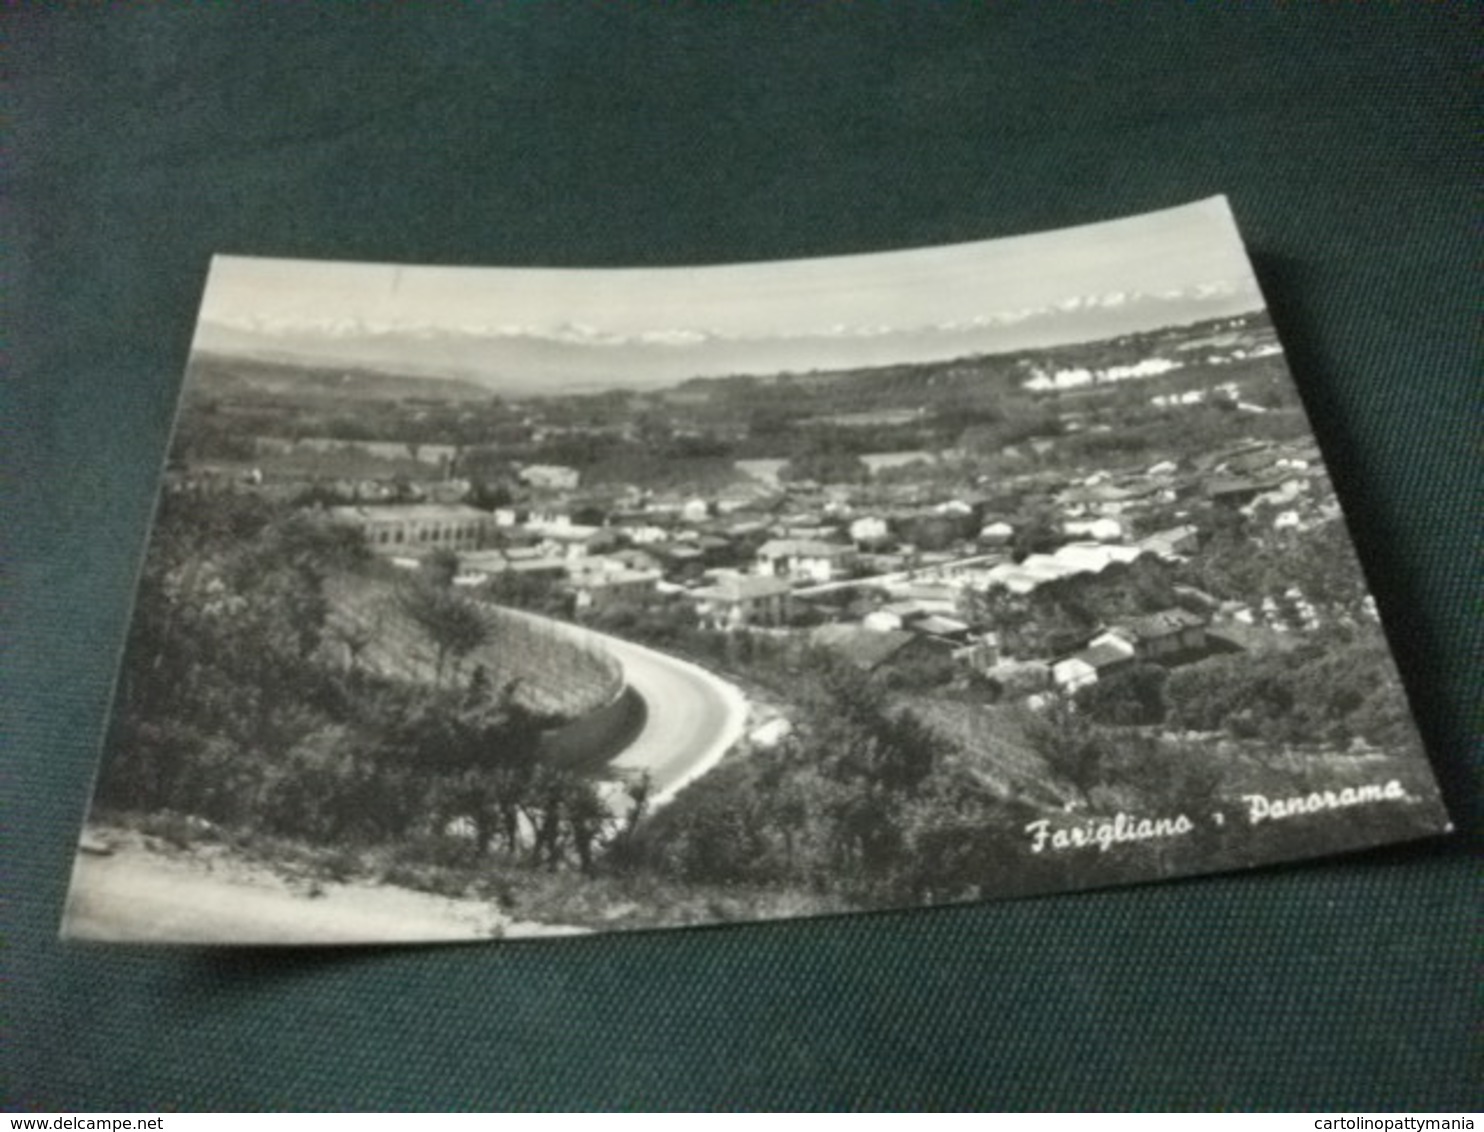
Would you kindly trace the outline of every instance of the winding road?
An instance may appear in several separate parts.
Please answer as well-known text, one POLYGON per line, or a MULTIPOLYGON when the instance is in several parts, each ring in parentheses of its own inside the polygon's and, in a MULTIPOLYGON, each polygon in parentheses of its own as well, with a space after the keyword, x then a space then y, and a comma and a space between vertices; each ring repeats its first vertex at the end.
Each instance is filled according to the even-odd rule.
MULTIPOLYGON (((514 921, 484 901, 444 898, 391 885, 360 882, 315 886, 313 891, 220 851, 198 849, 172 855, 147 847, 145 838, 115 830, 102 852, 78 852, 64 919, 63 936, 74 939, 149 942, 244 944, 366 943, 480 939, 570 932, 563 926, 514 921)), ((627 684, 647 703, 646 723, 632 742, 609 763, 619 779, 647 772, 653 785, 649 806, 660 806, 717 764, 744 732, 747 702, 736 687, 695 665, 650 648, 565 623, 546 622, 609 652, 621 662, 627 684)), ((605 787, 610 803, 620 812, 629 803, 619 780, 605 787)))
POLYGON ((623 666, 627 684, 644 699, 648 709, 645 726, 631 744, 609 764, 620 771, 649 772, 654 788, 650 805, 661 805, 717 764, 742 735, 747 717, 747 703, 740 690, 696 665, 631 642, 605 637, 603 643, 623 666))
POLYGON ((648 772, 653 785, 650 806, 662 805, 717 764, 742 735, 747 717, 747 701, 739 689, 699 666, 660 651, 587 628, 522 612, 520 616, 554 627, 580 641, 604 649, 621 663, 626 684, 646 702, 647 714, 643 730, 607 765, 627 775, 648 772))

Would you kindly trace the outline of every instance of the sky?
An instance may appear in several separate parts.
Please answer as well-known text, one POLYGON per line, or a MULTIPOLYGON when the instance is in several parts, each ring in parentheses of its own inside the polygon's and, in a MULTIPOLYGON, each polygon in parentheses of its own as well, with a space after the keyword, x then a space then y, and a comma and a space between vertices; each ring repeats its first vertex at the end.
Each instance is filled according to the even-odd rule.
POLYGON ((251 351, 254 340, 264 350, 406 361, 427 369, 469 369, 494 383, 524 367, 547 381, 582 383, 600 373, 612 384, 662 377, 892 363, 1062 343, 1259 308, 1263 304, 1225 198, 1215 197, 1186 206, 1114 221, 998 240, 866 255, 722 266, 592 270, 443 267, 217 257, 202 302, 198 345, 251 351))

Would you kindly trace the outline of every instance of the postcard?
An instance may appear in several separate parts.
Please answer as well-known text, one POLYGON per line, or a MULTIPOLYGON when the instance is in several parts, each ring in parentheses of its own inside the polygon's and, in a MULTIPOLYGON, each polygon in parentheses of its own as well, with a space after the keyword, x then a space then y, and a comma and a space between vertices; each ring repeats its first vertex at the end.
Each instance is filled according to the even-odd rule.
POLYGON ((774 919, 1043 894, 1244 868, 1438 834, 1450 827, 1321 455, 1224 197, 1141 216, 989 242, 804 261, 655 269, 495 269, 217 257, 211 266, 62 929, 68 939, 240 945, 493 939, 774 919))

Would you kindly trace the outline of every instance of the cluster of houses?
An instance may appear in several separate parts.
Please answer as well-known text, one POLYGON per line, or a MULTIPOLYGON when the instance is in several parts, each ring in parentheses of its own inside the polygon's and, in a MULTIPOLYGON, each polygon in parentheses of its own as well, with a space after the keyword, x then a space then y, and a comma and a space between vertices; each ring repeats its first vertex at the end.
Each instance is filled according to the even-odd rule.
POLYGON ((1201 656, 1206 651, 1208 622, 1205 617, 1184 608, 1173 608, 1128 620, 1098 634, 1082 649, 1053 663, 1051 669, 1052 682, 1065 691, 1075 691, 1138 661, 1172 664, 1183 658, 1201 656))
MULTIPOLYGON (((1155 377, 1180 370, 1193 363, 1208 367, 1230 365, 1247 360, 1279 355, 1281 349, 1270 326, 1256 327, 1245 325, 1243 320, 1232 320, 1222 332, 1198 339, 1168 343, 1169 357, 1153 354, 1134 362, 1108 365, 1096 368, 1084 365, 1054 367, 1031 365, 1023 387, 1032 391, 1072 390, 1094 385, 1155 377)), ((1201 390, 1166 403, 1191 404, 1205 400, 1205 391, 1201 390)), ((1237 392, 1232 387, 1228 394, 1234 402, 1237 392)), ((1253 411, 1262 412, 1261 407, 1250 406, 1253 411)))
POLYGON ((428 466, 444 477, 452 473, 458 454, 457 445, 396 441, 350 440, 327 437, 281 437, 260 435, 253 438, 253 447, 256 454, 264 457, 307 454, 361 456, 380 461, 410 461, 428 466))
POLYGON ((488 512, 464 503, 362 504, 330 508, 334 520, 361 528, 371 549, 409 566, 440 548, 458 554, 457 584, 474 586, 506 576, 537 578, 565 596, 577 617, 681 603, 704 628, 734 631, 810 626, 816 642, 870 671, 894 664, 948 662, 974 669, 1017 691, 1054 686, 1072 692, 1140 660, 1171 664, 1204 654, 1217 604, 1195 602, 1104 628, 1070 654, 1036 658, 1002 656, 994 626, 965 621, 964 591, 1001 590, 1024 599, 1046 584, 1097 578, 1147 557, 1175 563, 1199 552, 1204 532, 1192 517, 1215 505, 1262 516, 1278 528, 1322 521, 1333 511, 1313 444, 1253 442, 1185 462, 1083 476, 1038 472, 956 495, 919 484, 873 485, 781 484, 747 478, 711 494, 659 493, 632 487, 583 488, 578 469, 547 464, 520 469, 524 489, 515 501, 488 512), (1053 548, 1029 554, 1016 540, 1029 506, 1059 527, 1053 548), (917 540, 925 531, 934 535, 932 548, 917 540))
MULTIPOLYGON (((265 493, 290 498, 308 486, 348 504, 455 504, 469 501, 476 487, 466 470, 467 452, 461 445, 396 440, 352 440, 330 437, 287 437, 258 435, 250 438, 254 465, 245 471, 205 462, 192 469, 196 478, 234 478, 265 493)), ((512 465, 513 481, 532 491, 550 493, 569 492, 578 488, 579 472, 563 465, 532 463, 512 465)))

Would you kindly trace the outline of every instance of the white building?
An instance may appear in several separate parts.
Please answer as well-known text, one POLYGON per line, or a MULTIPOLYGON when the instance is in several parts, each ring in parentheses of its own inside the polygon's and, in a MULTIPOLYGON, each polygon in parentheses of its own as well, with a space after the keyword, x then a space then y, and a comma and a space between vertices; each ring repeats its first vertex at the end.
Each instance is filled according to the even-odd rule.
POLYGON ((710 505, 706 499, 699 497, 694 497, 685 501, 680 508, 680 516, 686 523, 702 523, 711 515, 710 505))
POLYGON ((713 585, 692 591, 698 617, 703 624, 714 628, 733 629, 751 625, 777 626, 785 623, 791 610, 791 586, 785 581, 778 578, 749 575, 729 575, 719 578, 713 585))
POLYGON ((598 560, 604 562, 600 568, 574 570, 571 575, 571 585, 575 598, 575 607, 578 612, 604 610, 626 605, 641 605, 657 592, 656 587, 662 576, 660 570, 636 570, 624 568, 616 563, 610 564, 605 560, 598 560))
POLYGON ((881 545, 889 541, 889 528, 885 519, 875 516, 866 516, 854 520, 849 527, 849 536, 856 545, 881 545))
POLYGON ((529 465, 519 470, 518 476, 522 481, 534 487, 566 491, 575 490, 579 483, 580 476, 577 470, 569 467, 557 465, 529 465))
POLYGON ((1124 532, 1122 524, 1117 520, 1105 517, 1091 519, 1075 519, 1065 521, 1062 525, 1063 532, 1069 536, 1094 539, 1100 542, 1113 542, 1122 538, 1124 532))
POLYGON ((978 537, 981 543, 991 546, 1003 546, 1011 542, 1014 536, 1014 528, 1008 523, 1001 521, 996 521, 985 525, 981 530, 978 537))
POLYGON ((851 546, 804 539, 774 539, 762 544, 757 553, 758 574, 771 577, 784 577, 821 583, 832 581, 844 576, 855 556, 855 550, 851 546))

